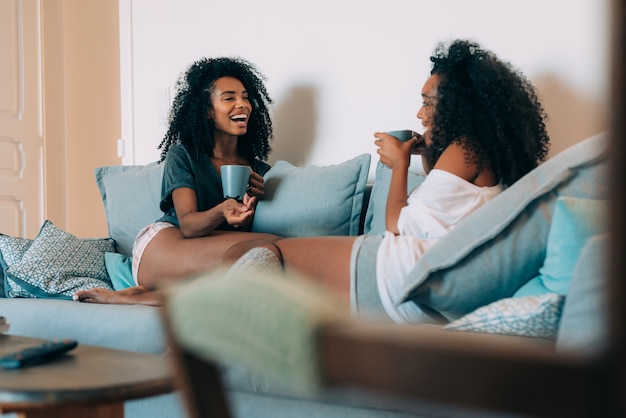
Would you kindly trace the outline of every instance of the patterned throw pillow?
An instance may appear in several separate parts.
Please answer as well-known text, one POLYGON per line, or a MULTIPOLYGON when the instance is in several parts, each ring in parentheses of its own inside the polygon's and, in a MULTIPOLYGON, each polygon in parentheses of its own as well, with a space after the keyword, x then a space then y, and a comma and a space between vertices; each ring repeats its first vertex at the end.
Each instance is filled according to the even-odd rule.
POLYGON ((32 242, 19 261, 12 264, 7 263, 6 277, 11 289, 21 288, 18 294, 23 295, 24 291, 31 297, 41 297, 71 299, 73 293, 79 290, 97 287, 113 289, 105 265, 105 252, 114 252, 114 242, 111 238, 97 239, 80 239, 68 233, 57 227, 49 221, 45 221, 37 237, 32 242))
POLYGON ((0 269, 2 272, 2 277, 4 292, 1 296, 12 297, 30 297, 29 293, 19 287, 11 286, 11 284, 6 277, 6 271, 10 265, 12 265, 20 261, 32 243, 33 240, 0 234, 0 269))
POLYGON ((556 293, 538 295, 516 298, 506 298, 487 305, 446 325, 445 329, 451 330, 479 332, 497 334, 547 338, 556 338, 558 331, 565 297, 556 293))

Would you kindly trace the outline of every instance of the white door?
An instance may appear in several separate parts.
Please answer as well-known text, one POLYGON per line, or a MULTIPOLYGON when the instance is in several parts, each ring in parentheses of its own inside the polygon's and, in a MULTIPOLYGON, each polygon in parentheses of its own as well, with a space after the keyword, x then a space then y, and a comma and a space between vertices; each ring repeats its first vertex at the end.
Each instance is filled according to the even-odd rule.
POLYGON ((40 29, 41 13, 40 0, 0 0, 0 84, 0 233, 29 238, 35 237, 43 221, 43 171, 42 96, 41 33, 40 29))

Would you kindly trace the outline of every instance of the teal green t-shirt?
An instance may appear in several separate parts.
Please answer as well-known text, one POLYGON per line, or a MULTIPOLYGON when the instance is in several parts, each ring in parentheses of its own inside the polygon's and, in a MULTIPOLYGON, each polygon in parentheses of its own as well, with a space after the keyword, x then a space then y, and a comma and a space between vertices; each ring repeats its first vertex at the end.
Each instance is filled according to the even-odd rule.
MULTIPOLYGON (((196 192, 198 211, 205 211, 224 201, 223 192, 220 175, 215 169, 207 153, 200 153, 190 152, 182 145, 176 144, 169 149, 165 159, 161 194, 160 209, 165 213, 158 221, 168 222, 178 226, 179 224, 175 211, 172 198, 173 190, 183 187, 191 188, 196 192)), ((263 176, 271 168, 267 163, 254 159, 250 165, 253 171, 263 176)), ((232 226, 225 222, 216 229, 223 230, 235 230, 232 226)))

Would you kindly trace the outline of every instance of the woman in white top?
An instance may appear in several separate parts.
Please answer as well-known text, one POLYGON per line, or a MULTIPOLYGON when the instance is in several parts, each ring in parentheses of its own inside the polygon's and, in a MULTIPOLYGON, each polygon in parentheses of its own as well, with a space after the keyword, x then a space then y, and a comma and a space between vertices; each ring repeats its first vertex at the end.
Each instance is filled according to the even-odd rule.
POLYGON ((395 307, 394 300, 420 256, 461 221, 544 160, 548 152, 549 138, 544 125, 545 114, 532 85, 508 63, 502 62, 492 53, 469 41, 457 40, 448 45, 439 45, 431 58, 433 68, 422 89, 422 105, 417 115, 424 128, 423 135, 415 134, 411 141, 402 142, 385 133, 374 133, 380 161, 392 170, 386 209, 386 231, 383 237, 321 237, 280 239, 269 245, 246 252, 250 247, 243 243, 234 246, 225 254, 239 268, 267 256, 280 258, 286 270, 292 270, 325 284, 350 300, 352 305, 360 303, 357 288, 374 288, 378 299, 374 304, 381 306, 388 317, 395 322, 419 322, 420 312, 412 302, 395 307), (427 177, 421 184, 407 196, 407 177, 411 153, 421 155, 427 177), (363 242, 375 242, 374 264, 370 261, 370 270, 375 270, 376 275, 358 274, 355 259, 363 242))

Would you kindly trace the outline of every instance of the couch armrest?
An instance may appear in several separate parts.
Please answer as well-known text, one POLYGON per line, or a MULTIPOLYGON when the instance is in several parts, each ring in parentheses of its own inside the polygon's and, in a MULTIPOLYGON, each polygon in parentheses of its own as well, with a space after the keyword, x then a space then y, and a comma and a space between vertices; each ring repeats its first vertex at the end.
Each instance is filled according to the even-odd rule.
POLYGON ((447 331, 435 327, 393 326, 358 321, 351 323, 326 324, 319 329, 317 342, 320 366, 325 386, 355 386, 393 395, 485 410, 529 413, 535 416, 593 416, 598 410, 606 383, 598 371, 598 363, 594 358, 565 355, 555 352, 553 342, 531 338, 447 331))

